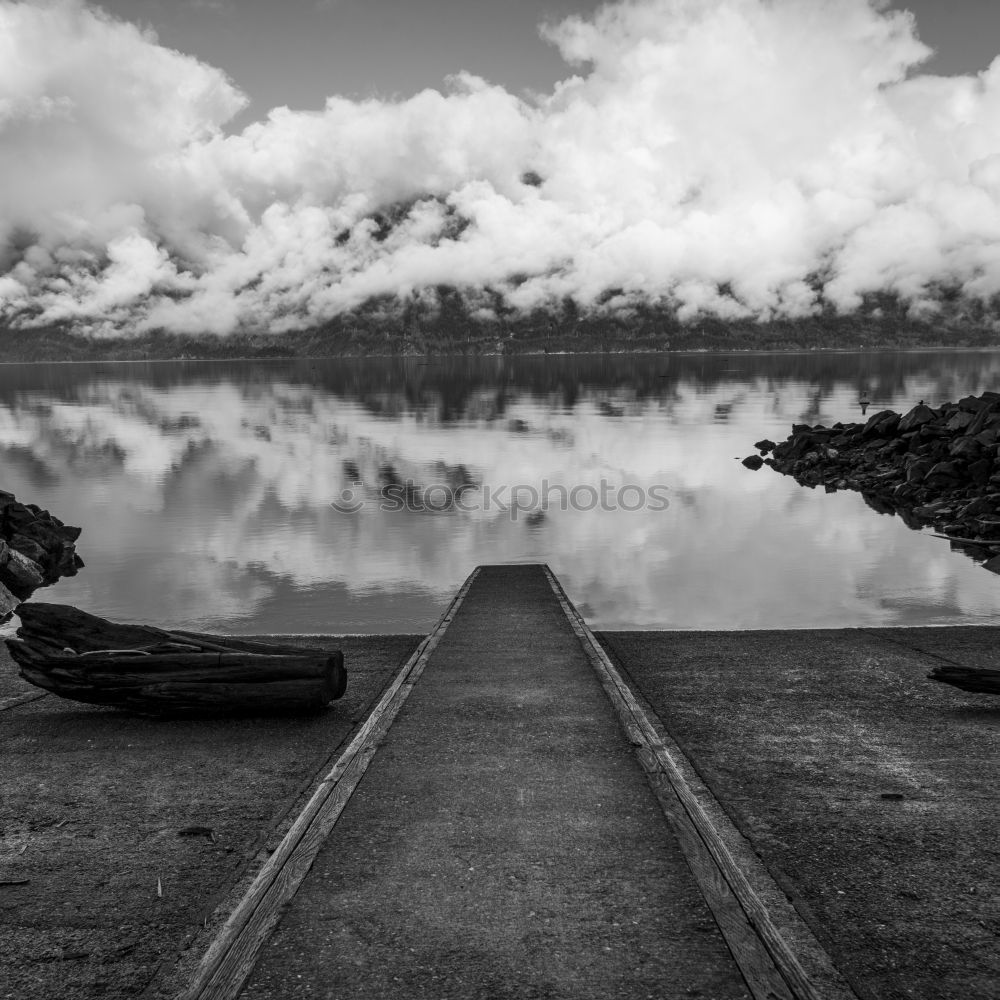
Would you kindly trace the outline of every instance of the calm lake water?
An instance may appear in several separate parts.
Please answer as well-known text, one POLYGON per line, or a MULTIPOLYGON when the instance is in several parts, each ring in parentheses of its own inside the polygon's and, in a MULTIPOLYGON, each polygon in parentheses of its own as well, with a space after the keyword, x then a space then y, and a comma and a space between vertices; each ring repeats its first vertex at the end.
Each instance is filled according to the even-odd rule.
POLYGON ((1000 386, 1000 352, 965 352, 612 356, 464 359, 0 366, 0 486, 84 528, 78 547, 87 568, 37 596, 121 620, 239 632, 391 632, 427 630, 475 564, 521 560, 549 562, 593 627, 715 629, 996 622, 1000 608, 1000 580, 936 539, 871 510, 857 494, 806 490, 767 468, 751 473, 739 463, 760 437, 785 438, 792 424, 859 420, 859 391, 868 390, 873 408, 907 409, 922 398, 933 404, 1000 386))

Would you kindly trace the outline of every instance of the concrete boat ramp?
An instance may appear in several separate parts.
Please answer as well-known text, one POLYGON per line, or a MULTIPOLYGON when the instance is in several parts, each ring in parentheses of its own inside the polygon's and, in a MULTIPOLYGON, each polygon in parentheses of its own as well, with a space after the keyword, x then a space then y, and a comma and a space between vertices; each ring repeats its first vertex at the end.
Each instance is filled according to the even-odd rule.
POLYGON ((439 623, 398 673, 205 953, 183 1000, 215 998, 558 998, 853 998, 825 953, 649 710, 607 656, 545 565, 480 566, 468 579, 439 623))

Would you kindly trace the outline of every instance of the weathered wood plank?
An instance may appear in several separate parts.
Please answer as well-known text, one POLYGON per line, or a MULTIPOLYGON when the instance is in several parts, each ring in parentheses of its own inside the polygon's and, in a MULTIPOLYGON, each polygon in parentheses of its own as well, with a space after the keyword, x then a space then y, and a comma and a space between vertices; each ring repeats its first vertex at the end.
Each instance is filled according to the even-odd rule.
POLYGON ((320 680, 330 676, 336 657, 331 654, 292 655, 282 654, 271 656, 254 653, 231 652, 227 654, 214 653, 166 654, 162 657, 90 655, 82 657, 51 658, 49 673, 55 678, 95 685, 106 683, 122 687, 175 680, 184 682, 213 681, 251 683, 270 680, 320 680))
POLYGON ((453 620, 479 571, 471 573, 432 632, 424 639, 387 688, 382 697, 327 776, 322 781, 274 853, 270 857, 205 954, 189 985, 177 1000, 234 1000, 251 973, 261 948, 279 921, 283 907, 291 900, 314 861, 320 847, 333 828, 430 657, 453 620))
POLYGON ((176 714, 314 711, 342 696, 347 686, 342 652, 238 640, 230 646, 227 640, 169 632, 149 626, 119 625, 69 606, 27 603, 20 608, 21 625, 16 637, 5 640, 24 680, 58 695, 91 704, 104 704, 152 714, 172 713, 176 714))
POLYGON ((227 651, 237 650, 252 653, 302 655, 308 651, 308 647, 286 642, 274 642, 270 640, 253 640, 238 636, 230 637, 215 636, 208 634, 174 629, 169 635, 181 641, 196 644, 205 649, 215 648, 227 651))
POLYGON ((116 623, 68 605, 60 605, 41 602, 31 602, 22 605, 18 612, 20 623, 19 634, 27 639, 45 641, 60 648, 69 647, 78 653, 113 648, 141 648, 160 642, 178 641, 207 650, 229 652, 234 647, 220 638, 204 636, 193 633, 175 633, 154 626, 116 623))
POLYGON ((571 626, 584 647, 640 759, 655 791, 669 785, 686 818, 680 821, 669 799, 658 797, 682 844, 693 845, 692 837, 697 837, 704 847, 695 853, 694 871, 713 912, 718 908, 726 916, 719 926, 756 1000, 770 1000, 790 994, 793 1000, 822 1000, 796 957, 774 925, 765 907, 737 865, 660 739, 653 724, 576 609, 549 568, 544 568, 571 626), (743 912, 743 920, 733 924, 733 913, 720 887, 723 881, 743 912), (704 869, 704 855, 711 858, 714 871, 704 869), (761 962, 762 949, 750 940, 755 935, 769 962, 761 962))
POLYGON ((98 690, 82 685, 63 685, 51 691, 70 700, 131 710, 137 713, 176 716, 257 714, 277 714, 295 712, 314 712, 326 708, 331 700, 319 682, 292 681, 288 682, 273 681, 266 684, 197 684, 185 685, 177 683, 153 684, 123 689, 103 688, 98 690))
POLYGON ((926 676, 930 679, 948 684, 970 692, 1000 695, 1000 670, 992 668, 976 668, 959 665, 942 664, 936 667, 926 676))
POLYGON ((765 946, 749 925, 743 907, 691 821, 668 778, 648 750, 639 753, 653 789, 677 837, 688 863, 734 957, 755 996, 783 1000, 795 1000, 795 996, 779 972, 765 946))

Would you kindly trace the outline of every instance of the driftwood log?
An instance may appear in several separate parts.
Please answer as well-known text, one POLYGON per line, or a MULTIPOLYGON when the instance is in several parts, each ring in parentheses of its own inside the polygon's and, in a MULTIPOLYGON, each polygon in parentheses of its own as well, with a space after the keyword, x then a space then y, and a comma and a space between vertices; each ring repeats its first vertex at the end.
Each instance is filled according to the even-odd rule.
POLYGON ((342 696, 347 686, 342 652, 316 650, 296 645, 212 637, 184 631, 171 632, 150 626, 117 624, 68 606, 28 602, 17 609, 21 624, 15 637, 5 640, 24 680, 63 697, 89 703, 115 706, 146 714, 262 714, 318 711, 342 696))
POLYGON ((927 675, 929 679, 949 684, 970 692, 1000 695, 1000 670, 989 668, 974 668, 957 665, 949 665, 945 664, 937 667, 927 675))

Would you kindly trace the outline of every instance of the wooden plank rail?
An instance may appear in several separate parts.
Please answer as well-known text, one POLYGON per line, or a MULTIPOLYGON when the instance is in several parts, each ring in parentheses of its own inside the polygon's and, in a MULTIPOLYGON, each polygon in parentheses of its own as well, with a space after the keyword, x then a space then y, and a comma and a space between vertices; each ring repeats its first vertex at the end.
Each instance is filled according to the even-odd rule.
POLYGON ((788 998, 795 1000, 824 1000, 772 921, 767 909, 747 880, 682 775, 646 713, 549 568, 544 567, 549 581, 601 680, 671 825, 674 829, 733 954, 757 1000, 788 998))
POLYGON ((968 667, 956 664, 943 664, 936 667, 926 675, 929 679, 952 685, 966 691, 996 695, 1000 695, 1000 670, 993 668, 982 668, 968 667))
POLYGON ((469 576, 434 629, 415 650, 331 770, 322 781, 273 854, 269 858, 204 955, 188 987, 177 1000, 231 1000, 238 995, 255 964, 258 953, 280 919, 283 907, 291 900, 312 865, 317 853, 344 809, 393 722, 419 678, 429 658, 453 620, 478 573, 478 568, 469 576))

